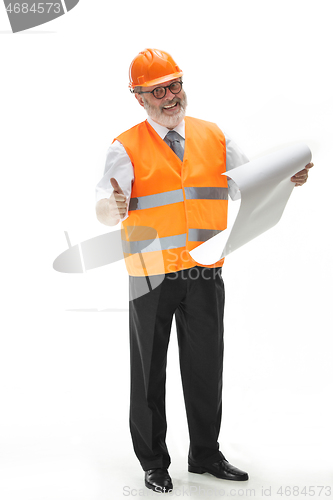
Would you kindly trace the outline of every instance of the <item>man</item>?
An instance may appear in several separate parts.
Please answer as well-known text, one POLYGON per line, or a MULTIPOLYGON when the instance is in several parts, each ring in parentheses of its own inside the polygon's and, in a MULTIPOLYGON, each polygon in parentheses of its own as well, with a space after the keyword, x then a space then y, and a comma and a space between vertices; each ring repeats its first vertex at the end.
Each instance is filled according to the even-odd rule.
MULTIPOLYGON (((237 199, 237 187, 221 173, 249 161, 238 147, 214 124, 185 116, 187 100, 182 81, 183 73, 168 53, 153 49, 146 49, 135 58, 130 67, 130 88, 138 102, 147 111, 148 119, 120 135, 109 148, 104 176, 97 186, 96 214, 99 221, 111 226, 122 220, 123 244, 130 283, 130 322, 131 377, 130 428, 135 452, 145 473, 145 486, 158 492, 172 491, 173 486, 168 471, 170 460, 166 444, 165 386, 167 350, 173 315, 176 321, 182 381, 190 439, 187 470, 194 473, 209 473, 218 478, 239 481, 248 480, 248 474, 230 464, 219 449, 218 437, 220 429, 222 406, 223 331, 224 288, 221 272, 223 259, 210 266, 197 265, 189 253, 192 249, 226 228, 228 194, 237 199), (155 277, 161 278, 157 286, 152 286, 155 277)), ((309 164, 290 180, 301 186, 307 180, 309 164)))

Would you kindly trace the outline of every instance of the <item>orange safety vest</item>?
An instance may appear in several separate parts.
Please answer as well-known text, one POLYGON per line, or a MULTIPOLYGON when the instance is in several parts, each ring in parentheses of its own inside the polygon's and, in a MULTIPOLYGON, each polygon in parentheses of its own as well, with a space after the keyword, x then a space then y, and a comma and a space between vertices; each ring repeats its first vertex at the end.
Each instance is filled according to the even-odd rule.
MULTIPOLYGON (((147 276, 174 272, 200 265, 189 255, 189 251, 225 229, 227 225, 228 187, 226 176, 221 175, 226 169, 226 149, 224 135, 215 124, 190 117, 185 117, 185 126, 186 136, 183 163, 146 121, 133 127, 116 138, 124 147, 131 160, 134 170, 134 179, 128 213, 129 217, 122 222, 122 238, 125 261, 129 276, 147 276)), ((218 267, 223 265, 224 258, 212 265, 201 267, 218 267)))

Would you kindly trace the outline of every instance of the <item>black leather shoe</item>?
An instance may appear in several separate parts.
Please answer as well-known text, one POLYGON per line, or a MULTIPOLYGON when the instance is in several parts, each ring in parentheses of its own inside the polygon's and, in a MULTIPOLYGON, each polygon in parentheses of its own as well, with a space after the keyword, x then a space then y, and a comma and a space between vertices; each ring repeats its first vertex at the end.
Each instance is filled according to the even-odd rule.
POLYGON ((245 481, 249 479, 249 477, 247 473, 237 468, 232 465, 224 458, 219 461, 209 465, 201 466, 194 466, 189 464, 188 471, 194 473, 201 474, 206 472, 211 474, 218 478, 222 479, 238 481, 245 481))
POLYGON ((173 490, 173 486, 172 481, 167 469, 163 468, 156 468, 146 471, 145 472, 145 484, 147 488, 151 489, 156 492, 163 493, 171 492, 173 490))

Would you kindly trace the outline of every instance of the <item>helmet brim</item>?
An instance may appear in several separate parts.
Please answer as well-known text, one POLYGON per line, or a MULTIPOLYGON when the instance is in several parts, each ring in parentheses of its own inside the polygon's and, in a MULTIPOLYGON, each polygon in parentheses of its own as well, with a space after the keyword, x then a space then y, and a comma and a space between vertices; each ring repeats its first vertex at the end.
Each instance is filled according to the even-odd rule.
POLYGON ((138 85, 134 85, 133 83, 129 85, 129 88, 133 89, 138 86, 143 87, 148 87, 156 85, 167 82, 169 81, 180 77, 184 75, 182 71, 179 72, 175 73, 164 76, 144 83, 145 84, 138 85))

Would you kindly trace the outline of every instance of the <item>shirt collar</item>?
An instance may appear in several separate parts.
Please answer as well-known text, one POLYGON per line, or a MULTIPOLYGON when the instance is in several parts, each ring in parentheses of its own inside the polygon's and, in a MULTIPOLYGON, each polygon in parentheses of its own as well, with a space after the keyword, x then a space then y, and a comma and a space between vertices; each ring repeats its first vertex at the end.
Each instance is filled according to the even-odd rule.
MULTIPOLYGON (((160 137, 161 137, 163 141, 165 137, 170 130, 167 128, 159 124, 153 120, 148 116, 147 119, 148 122, 160 137)), ((185 139, 185 123, 184 118, 181 123, 176 126, 173 130, 179 133, 180 136, 184 139, 185 139)))

